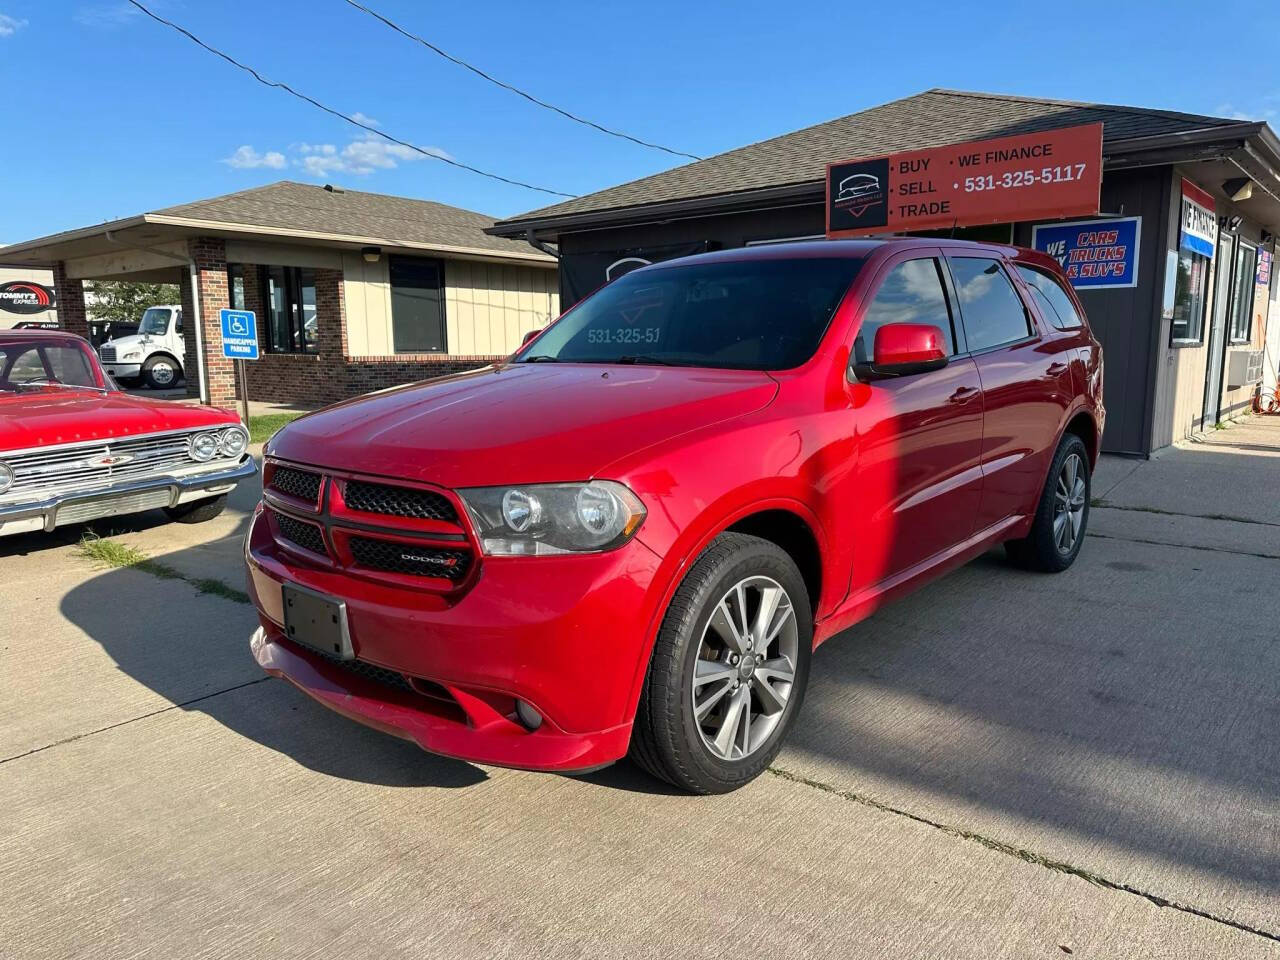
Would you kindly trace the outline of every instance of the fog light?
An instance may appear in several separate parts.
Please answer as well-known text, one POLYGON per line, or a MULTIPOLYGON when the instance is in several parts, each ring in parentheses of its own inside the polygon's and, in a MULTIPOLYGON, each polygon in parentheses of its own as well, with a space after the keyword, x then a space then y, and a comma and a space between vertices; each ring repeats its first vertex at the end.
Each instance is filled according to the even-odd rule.
POLYGON ((522 725, 527 729, 531 731, 535 731, 539 728, 543 721, 542 716, 531 706, 527 703, 517 698, 515 702, 517 715, 522 725))

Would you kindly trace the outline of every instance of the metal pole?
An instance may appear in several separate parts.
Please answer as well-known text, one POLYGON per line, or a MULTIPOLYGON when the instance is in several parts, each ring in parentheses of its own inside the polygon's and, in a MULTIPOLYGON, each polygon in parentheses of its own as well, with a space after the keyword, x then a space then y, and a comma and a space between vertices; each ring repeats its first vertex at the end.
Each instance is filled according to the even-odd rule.
POLYGON ((242 420, 247 430, 248 429, 250 416, 249 409, 248 388, 245 363, 243 359, 237 359, 238 373, 241 389, 241 398, 242 420))
POLYGON ((197 376, 200 400, 202 404, 209 404, 209 397, 205 359, 202 314, 199 291, 199 278, 196 264, 194 259, 189 259, 189 280, 191 288, 192 305, 195 316, 191 318, 195 333, 196 346, 197 376))

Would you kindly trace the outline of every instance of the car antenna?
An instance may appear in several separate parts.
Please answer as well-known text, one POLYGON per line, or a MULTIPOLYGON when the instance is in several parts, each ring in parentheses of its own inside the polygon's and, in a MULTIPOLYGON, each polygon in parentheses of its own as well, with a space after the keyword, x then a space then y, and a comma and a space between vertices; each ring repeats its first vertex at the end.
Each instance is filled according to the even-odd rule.
POLYGON ((949 239, 955 239, 955 233, 958 223, 958 214, 953 220, 953 225, 950 232, 949 239))

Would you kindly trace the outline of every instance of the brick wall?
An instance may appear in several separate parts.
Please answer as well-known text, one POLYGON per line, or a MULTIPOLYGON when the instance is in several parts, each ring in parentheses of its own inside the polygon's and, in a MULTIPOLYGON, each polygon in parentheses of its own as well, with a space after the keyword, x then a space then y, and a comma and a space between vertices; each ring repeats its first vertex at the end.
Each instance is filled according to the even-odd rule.
MULTIPOLYGON (((233 406, 236 396, 234 362, 222 356, 220 311, 230 306, 224 242, 220 238, 194 238, 188 242, 188 251, 195 265, 200 307, 201 334, 206 354, 205 371, 209 402, 214 405, 233 406)), ((185 366, 188 397, 198 397, 200 393, 196 360, 197 339, 190 285, 190 270, 183 274, 181 286, 184 322, 185 366)))
POLYGON ((74 334, 87 338, 89 335, 82 280, 68 278, 64 262, 59 261, 54 264, 53 272, 58 323, 60 327, 74 334))
POLYGON ((250 399, 286 403, 327 404, 375 390, 484 366, 498 358, 490 356, 400 355, 374 357, 349 357, 342 270, 316 268, 317 354, 272 353, 269 349, 269 319, 257 264, 245 264, 245 309, 254 311, 258 318, 260 359, 246 363, 250 399))

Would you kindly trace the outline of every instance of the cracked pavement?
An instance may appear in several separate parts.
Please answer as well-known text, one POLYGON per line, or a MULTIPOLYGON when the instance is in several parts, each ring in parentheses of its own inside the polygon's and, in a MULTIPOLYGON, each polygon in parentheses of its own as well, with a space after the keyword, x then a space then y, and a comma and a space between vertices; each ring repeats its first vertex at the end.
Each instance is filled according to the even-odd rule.
MULTIPOLYGON (((894 605, 817 651, 804 711, 772 773, 727 798, 674 796, 624 763, 578 780, 481 767, 431 756, 330 714, 282 682, 264 678, 246 651, 252 608, 133 569, 97 569, 74 552, 80 530, 0 540, 0 657, 0 877, 0 958, 283 956, 720 957, 732 946, 775 958, 1280 957, 1280 604, 1280 420, 1253 419, 1143 462, 1106 459, 1095 476, 1089 539, 1075 568, 1057 577, 1014 571, 994 552, 894 605)), ((212 576, 240 588, 239 537, 257 491, 241 487, 228 514, 203 527, 166 525, 154 514, 98 526, 193 579, 212 576)))

